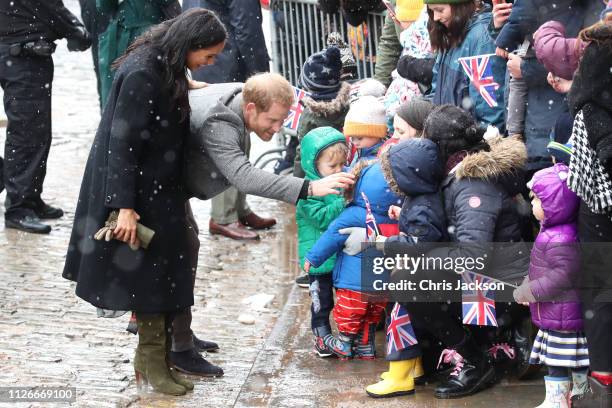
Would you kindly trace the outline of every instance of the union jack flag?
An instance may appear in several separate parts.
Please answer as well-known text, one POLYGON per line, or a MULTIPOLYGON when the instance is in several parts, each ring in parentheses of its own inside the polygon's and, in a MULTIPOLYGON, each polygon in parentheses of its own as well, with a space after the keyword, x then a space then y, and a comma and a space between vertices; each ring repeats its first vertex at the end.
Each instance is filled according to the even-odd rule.
POLYGON ((303 107, 300 101, 305 97, 311 95, 300 88, 293 87, 295 95, 294 104, 290 108, 289 114, 284 123, 283 126, 289 128, 293 130, 297 130, 301 116, 303 112, 303 107))
POLYGON ((463 283, 474 287, 474 290, 462 290, 463 324, 483 326, 492 326, 497 327, 496 312, 494 298, 494 290, 481 291, 477 285, 488 284, 494 281, 484 276, 467 271, 461 274, 463 283))
POLYGON ((366 237, 366 241, 370 242, 374 242, 379 234, 379 230, 374 216, 373 215, 369 201, 365 193, 361 191, 362 198, 364 199, 366 207, 366 233, 367 233, 366 237))
POLYGON ((395 303, 392 311, 389 325, 387 329, 387 355, 388 355, 396 351, 400 351, 411 346, 418 344, 411 322, 409 314, 405 308, 399 303, 395 303))
POLYGON ((475 89, 478 90, 481 95, 490 107, 497 107, 495 91, 501 86, 494 81, 490 58, 496 54, 486 54, 469 57, 457 58, 475 89))

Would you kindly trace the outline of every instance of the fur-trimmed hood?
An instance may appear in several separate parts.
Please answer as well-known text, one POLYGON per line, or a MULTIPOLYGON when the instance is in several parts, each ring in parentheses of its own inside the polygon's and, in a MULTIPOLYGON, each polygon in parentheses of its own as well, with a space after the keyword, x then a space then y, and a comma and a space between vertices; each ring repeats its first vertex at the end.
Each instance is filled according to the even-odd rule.
POLYGON ((487 141, 490 147, 490 151, 484 151, 468 154, 457 167, 452 175, 457 180, 469 178, 481 179, 487 181, 501 184, 508 193, 513 196, 524 190, 525 180, 525 168, 527 161, 527 152, 526 145, 522 142, 518 136, 506 137, 497 136, 487 141))
POLYGON ((434 142, 428 139, 417 138, 404 141, 392 147, 385 152, 380 159, 381 167, 386 180, 392 191, 401 196, 413 196, 433 193, 439 190, 440 184, 444 177, 444 170, 438 154, 438 149, 434 142))
POLYGON ((454 174, 457 179, 467 178, 494 179, 522 170, 527 161, 527 150, 525 145, 518 136, 506 137, 497 136, 487 141, 490 147, 490 151, 482 151, 470 154, 465 157, 457 168, 454 174))
POLYGON ((316 101, 309 97, 302 98, 302 104, 310 110, 313 115, 317 116, 328 117, 340 114, 348 110, 350 103, 349 97, 351 88, 350 84, 343 81, 336 97, 330 101, 316 101))

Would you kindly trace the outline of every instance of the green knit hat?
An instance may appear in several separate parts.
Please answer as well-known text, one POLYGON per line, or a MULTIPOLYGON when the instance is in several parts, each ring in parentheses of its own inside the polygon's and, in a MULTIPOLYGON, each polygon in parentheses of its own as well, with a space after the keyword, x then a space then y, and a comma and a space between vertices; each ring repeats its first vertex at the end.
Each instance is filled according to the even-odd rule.
POLYGON ((427 4, 455 4, 466 3, 474 0, 424 0, 424 3, 427 4))

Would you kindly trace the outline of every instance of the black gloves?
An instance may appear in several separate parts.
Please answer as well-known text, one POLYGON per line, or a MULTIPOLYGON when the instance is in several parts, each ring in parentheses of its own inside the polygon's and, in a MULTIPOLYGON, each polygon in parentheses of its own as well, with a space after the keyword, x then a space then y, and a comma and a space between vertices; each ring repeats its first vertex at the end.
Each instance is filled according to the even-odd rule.
POLYGON ((76 30, 67 40, 67 46, 69 51, 84 51, 88 49, 92 44, 92 42, 89 34, 85 28, 79 25, 76 30))

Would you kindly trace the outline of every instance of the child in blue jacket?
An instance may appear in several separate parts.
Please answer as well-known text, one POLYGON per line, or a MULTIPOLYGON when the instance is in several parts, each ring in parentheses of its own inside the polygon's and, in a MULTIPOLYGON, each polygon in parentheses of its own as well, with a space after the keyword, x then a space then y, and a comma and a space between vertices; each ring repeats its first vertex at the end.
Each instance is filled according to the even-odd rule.
POLYGON ((325 340, 326 346, 340 358, 348 358, 371 359, 375 358, 375 329, 383 314, 387 302, 376 298, 365 292, 365 284, 362 280, 362 254, 348 255, 342 251, 348 236, 340 233, 341 229, 352 227, 366 227, 366 197, 369 202, 373 216, 378 224, 398 224, 387 215, 389 206, 400 204, 402 200, 398 195, 392 192, 383 174, 380 163, 374 162, 362 161, 352 170, 357 177, 351 201, 336 220, 331 223, 327 230, 306 255, 304 268, 307 272, 311 266, 318 267, 336 253, 336 262, 333 272, 333 282, 336 289, 336 304, 333 311, 334 319, 338 327, 339 337, 328 336, 325 340), (357 337, 361 338, 353 351, 354 343, 357 337))

